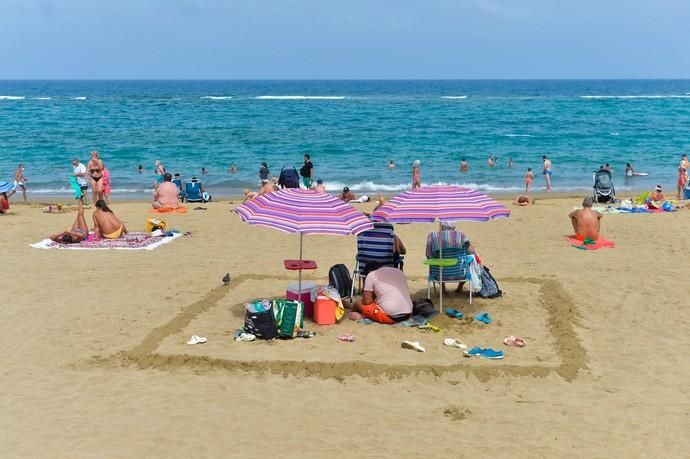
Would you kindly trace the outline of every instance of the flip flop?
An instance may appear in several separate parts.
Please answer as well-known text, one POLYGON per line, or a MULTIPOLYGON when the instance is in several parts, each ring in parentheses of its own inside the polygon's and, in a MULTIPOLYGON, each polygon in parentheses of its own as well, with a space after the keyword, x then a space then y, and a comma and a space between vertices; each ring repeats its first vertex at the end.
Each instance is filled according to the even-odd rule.
POLYGON ((407 349, 415 350, 419 352, 425 352, 425 348, 421 346, 421 344, 417 341, 404 341, 401 343, 401 347, 407 349))
POLYGON ((474 316, 474 319, 481 322, 485 324, 489 324, 492 323, 492 320, 488 313, 489 312, 481 312, 483 313, 479 313, 474 316))
POLYGON ((495 360, 499 359, 503 359, 504 355, 502 351, 496 351, 492 349, 488 348, 490 349, 484 349, 484 351, 480 354, 479 355, 480 358, 487 359, 495 360))
POLYGON ((510 335, 512 336, 505 337, 503 341, 503 342, 506 346, 523 347, 526 345, 526 342, 521 338, 514 336, 510 335))
POLYGON ((444 345, 451 347, 462 349, 468 349, 467 345, 463 343, 460 339, 452 338, 445 338, 443 342, 444 345))
POLYGON ((234 341, 241 342, 248 342, 256 340, 256 336, 252 334, 248 333, 242 333, 234 339, 236 340, 234 341))
POLYGON ((454 318, 461 319, 465 316, 464 315, 462 312, 455 309, 449 309, 444 313, 450 317, 454 318))
POLYGON ((345 335, 341 335, 338 339, 341 341, 348 342, 355 342, 356 339, 354 335, 347 334, 343 334, 345 335))
POLYGON ((441 328, 428 322, 424 324, 419 326, 418 328, 421 329, 428 329, 436 333, 439 333, 441 330, 441 328))
POLYGON ((193 335, 186 344, 190 345, 203 344, 207 342, 207 338, 196 335, 193 335))

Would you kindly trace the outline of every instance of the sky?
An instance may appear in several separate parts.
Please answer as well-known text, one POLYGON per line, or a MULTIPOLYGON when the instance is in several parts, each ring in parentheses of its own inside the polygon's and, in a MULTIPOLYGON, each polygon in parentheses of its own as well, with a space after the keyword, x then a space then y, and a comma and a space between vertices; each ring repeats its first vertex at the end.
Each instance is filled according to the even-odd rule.
POLYGON ((684 0, 0 0, 0 79, 418 79, 545 78, 690 78, 690 1, 684 0))

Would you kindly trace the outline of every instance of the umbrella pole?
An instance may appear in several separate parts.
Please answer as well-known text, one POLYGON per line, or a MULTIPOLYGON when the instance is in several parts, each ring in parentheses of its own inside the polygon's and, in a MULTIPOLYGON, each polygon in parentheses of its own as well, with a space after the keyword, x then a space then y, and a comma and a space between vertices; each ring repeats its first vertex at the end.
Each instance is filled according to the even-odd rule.
POLYGON ((298 296, 301 296, 302 292, 301 293, 302 273, 302 269, 303 247, 303 234, 304 233, 300 232, 300 243, 299 258, 300 262, 298 278, 299 279, 298 284, 298 296))
MULTIPOLYGON (((444 313, 443 312, 443 291, 444 287, 443 280, 443 266, 441 261, 441 265, 439 266, 440 280, 440 314, 444 313)), ((438 237, 439 243, 439 255, 441 259, 443 258, 442 249, 442 224, 439 220, 439 239, 438 237)))

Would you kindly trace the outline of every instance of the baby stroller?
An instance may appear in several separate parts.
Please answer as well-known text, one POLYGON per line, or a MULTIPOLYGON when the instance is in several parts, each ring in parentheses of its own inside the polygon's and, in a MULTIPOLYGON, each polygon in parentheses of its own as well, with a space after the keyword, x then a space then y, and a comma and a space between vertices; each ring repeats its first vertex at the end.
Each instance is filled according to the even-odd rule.
POLYGON ((594 201, 597 203, 614 203, 616 199, 615 196, 615 189, 612 180, 612 176, 610 171, 603 169, 596 171, 593 175, 593 179, 594 201))

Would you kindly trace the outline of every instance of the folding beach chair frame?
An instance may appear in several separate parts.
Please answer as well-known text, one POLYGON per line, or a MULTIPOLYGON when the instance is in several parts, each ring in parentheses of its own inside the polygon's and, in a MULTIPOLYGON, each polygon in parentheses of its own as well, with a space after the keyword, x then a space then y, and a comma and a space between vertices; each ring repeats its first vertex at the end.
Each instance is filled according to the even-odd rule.
POLYGON ((355 260, 355 266, 352 275, 352 285, 350 294, 350 298, 353 298, 357 287, 357 291, 362 292, 363 284, 366 276, 361 272, 366 264, 371 261, 380 261, 382 265, 395 267, 402 270, 403 261, 403 257, 395 257, 395 236, 393 224, 384 222, 374 222, 374 228, 360 233, 357 237, 358 251, 355 260), (381 246, 386 246, 390 245, 390 252, 382 256, 369 256, 360 254, 361 246, 366 245, 366 238, 370 239, 370 243, 375 246, 377 242, 382 242, 381 246), (380 241, 375 240, 380 239, 380 241))

